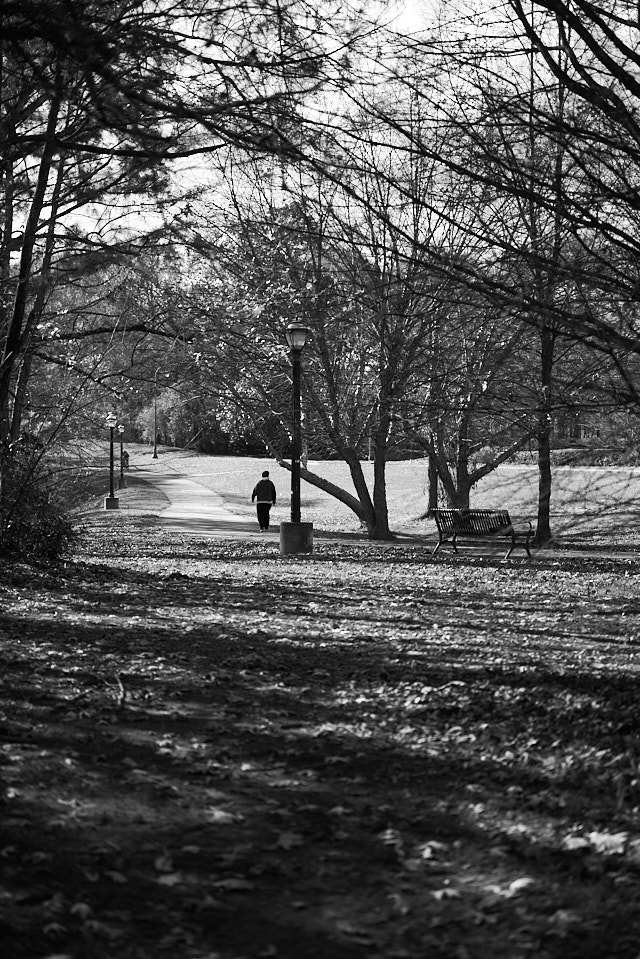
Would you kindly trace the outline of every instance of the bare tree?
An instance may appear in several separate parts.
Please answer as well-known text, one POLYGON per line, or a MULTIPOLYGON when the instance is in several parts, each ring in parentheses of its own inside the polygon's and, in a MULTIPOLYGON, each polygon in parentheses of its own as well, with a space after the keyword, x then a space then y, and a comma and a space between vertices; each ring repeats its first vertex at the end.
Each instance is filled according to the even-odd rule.
POLYGON ((2 73, 0 77, 0 122, 4 133, 2 228, 0 240, 0 436, 19 431, 19 402, 12 421, 12 402, 23 359, 27 357, 47 291, 87 263, 135 254, 160 238, 180 196, 186 205, 195 174, 186 161, 232 145, 240 151, 286 153, 291 132, 303 123, 299 102, 324 83, 341 82, 341 61, 353 37, 343 16, 332 26, 320 19, 313 4, 246 1, 232 8, 219 2, 207 6, 187 0, 141 4, 132 0, 117 0, 108 4, 78 0, 29 0, 2 4, 2 73))

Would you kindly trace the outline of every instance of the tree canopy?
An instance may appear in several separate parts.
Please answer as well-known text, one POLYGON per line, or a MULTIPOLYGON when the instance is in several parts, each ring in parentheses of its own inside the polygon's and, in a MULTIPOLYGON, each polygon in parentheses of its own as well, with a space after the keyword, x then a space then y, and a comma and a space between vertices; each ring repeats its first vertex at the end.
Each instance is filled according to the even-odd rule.
POLYGON ((638 84, 639 31, 636 6, 622 0, 597 5, 505 0, 495 8, 443 3, 433 15, 395 20, 403 8, 290 0, 249 0, 233 5, 185 0, 28 0, 3 3, 0 117, 3 132, 0 255, 0 437, 6 445, 33 431, 49 442, 58 429, 45 397, 65 396, 64 410, 92 428, 115 403, 142 420, 160 369, 167 378, 167 420, 180 436, 233 431, 286 457, 291 415, 283 331, 290 319, 306 322, 313 334, 305 359, 305 426, 309 454, 339 455, 349 463, 355 491, 335 490, 376 536, 390 536, 385 501, 385 462, 397 455, 425 453, 448 501, 465 506, 476 481, 522 448, 536 445, 541 479, 538 539, 548 540, 553 431, 580 409, 636 409, 638 355, 638 84), (361 459, 375 461, 372 489, 363 481, 361 459), (196 418, 187 430, 180 409, 196 418))

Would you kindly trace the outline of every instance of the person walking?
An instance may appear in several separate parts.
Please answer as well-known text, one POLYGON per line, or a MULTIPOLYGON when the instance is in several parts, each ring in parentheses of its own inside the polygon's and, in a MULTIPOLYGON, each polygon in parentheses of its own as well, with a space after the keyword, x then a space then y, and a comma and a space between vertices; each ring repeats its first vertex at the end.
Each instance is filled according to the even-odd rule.
POLYGON ((270 516, 270 510, 276 501, 276 490, 274 484, 269 478, 269 470, 262 471, 262 478, 255 486, 252 493, 252 503, 256 500, 257 516, 261 532, 269 530, 270 516))

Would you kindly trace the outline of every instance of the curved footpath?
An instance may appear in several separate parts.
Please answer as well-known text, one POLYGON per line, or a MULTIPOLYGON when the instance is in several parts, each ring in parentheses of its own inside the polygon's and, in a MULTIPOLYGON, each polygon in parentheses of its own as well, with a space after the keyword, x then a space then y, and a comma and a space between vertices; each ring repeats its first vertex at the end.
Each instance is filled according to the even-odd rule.
POLYGON ((136 468, 132 472, 136 478, 155 487, 166 496, 170 505, 159 514, 158 522, 167 532, 196 534, 200 536, 215 536, 227 538, 247 538, 257 536, 264 538, 279 539, 279 523, 272 526, 268 532, 260 532, 257 521, 248 516, 234 513, 228 508, 220 495, 182 474, 136 468))
MULTIPOLYGON (((128 475, 158 489, 169 500, 169 506, 158 514, 157 523, 169 533, 191 534, 228 539, 250 539, 259 538, 279 542, 280 526, 279 522, 272 523, 269 532, 260 532, 254 509, 251 514, 234 513, 226 504, 222 496, 186 475, 173 471, 172 466, 166 471, 133 467, 128 475)), ((431 533, 426 535, 397 534, 393 541, 374 543, 377 549, 392 548, 400 545, 433 547, 438 538, 431 533)), ((370 543, 365 534, 357 532, 343 534, 314 531, 314 538, 330 541, 342 542, 346 540, 370 543)))
MULTIPOLYGON (((133 467, 127 475, 158 489, 169 500, 169 506, 158 514, 157 523, 168 532, 229 539, 255 539, 279 542, 280 522, 273 522, 268 532, 260 532, 254 508, 250 514, 234 513, 226 504, 222 496, 193 479, 170 468, 166 471, 133 467)), ((421 536, 399 535, 393 542, 376 544, 378 549, 400 545, 416 545, 432 547, 436 540, 433 535, 421 536)), ((324 541, 356 540, 365 543, 369 542, 364 533, 355 533, 342 534, 314 531, 314 538, 320 538, 324 541)))

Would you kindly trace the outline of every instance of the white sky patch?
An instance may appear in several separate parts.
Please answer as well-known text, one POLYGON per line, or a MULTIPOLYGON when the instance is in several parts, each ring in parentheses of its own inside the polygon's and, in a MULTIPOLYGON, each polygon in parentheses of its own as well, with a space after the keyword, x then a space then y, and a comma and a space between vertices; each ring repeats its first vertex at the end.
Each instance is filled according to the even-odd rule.
POLYGON ((428 21, 432 20, 437 0, 396 0, 396 2, 389 5, 389 22, 393 29, 400 33, 411 34, 421 31, 426 25, 428 21))

